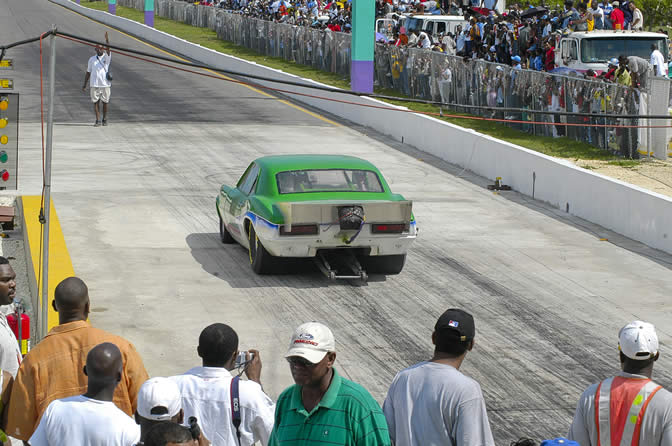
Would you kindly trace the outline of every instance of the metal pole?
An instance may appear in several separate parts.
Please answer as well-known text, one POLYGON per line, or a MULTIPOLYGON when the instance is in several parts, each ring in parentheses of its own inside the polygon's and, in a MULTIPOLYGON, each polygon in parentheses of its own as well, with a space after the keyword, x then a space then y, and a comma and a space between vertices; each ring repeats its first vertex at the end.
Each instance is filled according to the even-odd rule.
POLYGON ((40 339, 45 337, 48 332, 49 282, 48 283, 49 263, 49 246, 50 214, 51 200, 50 202, 51 179, 52 150, 53 132, 53 123, 55 88, 55 68, 56 56, 55 37, 56 26, 52 25, 53 34, 51 35, 50 48, 51 49, 49 67, 49 92, 45 160, 44 185, 44 225, 43 229, 42 276, 42 303, 41 301, 40 339))

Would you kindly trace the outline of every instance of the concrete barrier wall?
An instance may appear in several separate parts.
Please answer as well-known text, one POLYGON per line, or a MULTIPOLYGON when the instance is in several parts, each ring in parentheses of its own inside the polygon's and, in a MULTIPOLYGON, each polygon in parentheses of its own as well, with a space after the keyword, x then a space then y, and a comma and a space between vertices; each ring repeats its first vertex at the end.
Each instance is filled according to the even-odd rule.
MULTIPOLYGON (((289 96, 308 105, 362 125, 370 127, 384 134, 490 179, 500 177, 515 190, 633 239, 672 254, 672 199, 577 167, 567 161, 557 159, 427 116, 397 111, 406 109, 371 99, 324 92, 267 82, 253 81, 259 84, 289 91, 326 97, 332 101, 293 95, 289 96), (370 107, 387 107, 395 110, 375 109, 370 107)), ((211 50, 129 20, 79 6, 68 0, 50 0, 87 16, 139 37, 174 52, 217 68, 241 72, 278 79, 317 85, 321 84, 211 50)))

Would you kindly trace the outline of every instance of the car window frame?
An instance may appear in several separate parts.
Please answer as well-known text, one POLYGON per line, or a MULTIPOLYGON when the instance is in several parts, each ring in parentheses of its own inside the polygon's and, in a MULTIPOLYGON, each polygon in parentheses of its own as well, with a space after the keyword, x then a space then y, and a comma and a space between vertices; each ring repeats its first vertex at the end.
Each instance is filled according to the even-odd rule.
POLYGON ((258 164, 252 163, 246 172, 244 181, 238 186, 238 190, 244 195, 248 196, 255 192, 261 170, 258 164), (243 188, 247 182, 251 175, 254 175, 254 179, 248 191, 244 190, 243 188), (256 174, 252 173, 256 170, 256 174))
POLYGON ((388 192, 385 187, 381 174, 375 170, 370 169, 358 168, 310 168, 306 169, 299 169, 278 171, 273 175, 274 177, 277 189, 279 195, 303 194, 312 193, 328 193, 332 192, 339 193, 347 192, 358 193, 371 193, 384 194, 388 192), (374 174, 377 181, 378 181, 381 191, 329 191, 323 190, 295 192, 282 192, 279 182, 278 174, 289 172, 300 172, 303 171, 357 171, 370 172, 374 174))

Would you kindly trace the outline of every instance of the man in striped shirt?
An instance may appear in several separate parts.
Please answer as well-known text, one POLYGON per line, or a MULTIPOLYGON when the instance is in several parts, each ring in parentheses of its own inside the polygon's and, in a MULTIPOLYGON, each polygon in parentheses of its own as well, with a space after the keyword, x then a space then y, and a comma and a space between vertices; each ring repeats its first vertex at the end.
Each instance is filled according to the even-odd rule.
POLYGON ((276 404, 275 423, 269 442, 271 446, 289 445, 296 446, 338 445, 351 446, 387 446, 391 444, 386 420, 380 406, 362 386, 340 376, 333 366, 336 358, 334 337, 330 329, 321 323, 311 322, 300 325, 294 332, 286 356, 295 383, 281 394, 276 404))

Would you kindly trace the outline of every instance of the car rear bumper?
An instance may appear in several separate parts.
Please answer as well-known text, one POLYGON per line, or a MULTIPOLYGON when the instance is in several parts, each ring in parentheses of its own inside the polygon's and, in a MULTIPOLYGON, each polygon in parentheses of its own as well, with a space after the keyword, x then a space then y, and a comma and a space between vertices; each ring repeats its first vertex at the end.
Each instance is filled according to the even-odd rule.
POLYGON ((359 234, 349 243, 346 242, 351 239, 356 232, 351 230, 343 231, 336 225, 321 225, 318 235, 280 235, 278 225, 274 225, 260 219, 256 219, 255 230, 262 244, 271 255, 281 257, 315 257, 318 250, 331 249, 368 249, 371 256, 405 254, 410 246, 417 236, 417 226, 415 222, 411 222, 408 233, 399 234, 371 234, 370 225, 365 224, 359 234))

